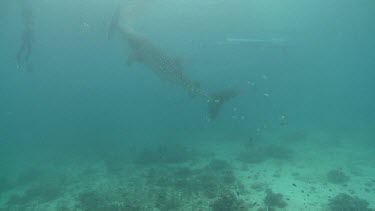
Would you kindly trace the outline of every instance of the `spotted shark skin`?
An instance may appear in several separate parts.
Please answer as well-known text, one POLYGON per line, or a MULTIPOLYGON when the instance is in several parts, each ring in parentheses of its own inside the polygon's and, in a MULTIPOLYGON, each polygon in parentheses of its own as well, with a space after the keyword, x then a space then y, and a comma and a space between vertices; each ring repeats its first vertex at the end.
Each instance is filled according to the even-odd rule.
POLYGON ((219 116, 220 110, 223 104, 235 97, 240 93, 236 90, 224 90, 212 94, 208 94, 207 91, 201 88, 200 83, 193 80, 186 75, 184 71, 183 66, 178 58, 171 57, 158 46, 138 33, 128 24, 122 25, 119 23, 120 15, 117 10, 112 18, 109 31, 111 37, 116 30, 120 32, 122 36, 127 42, 130 52, 127 59, 127 64, 130 68, 135 63, 139 63, 146 66, 162 80, 178 85, 188 92, 190 96, 195 97, 197 96, 205 99, 208 104, 208 115, 210 120, 214 120, 219 116))

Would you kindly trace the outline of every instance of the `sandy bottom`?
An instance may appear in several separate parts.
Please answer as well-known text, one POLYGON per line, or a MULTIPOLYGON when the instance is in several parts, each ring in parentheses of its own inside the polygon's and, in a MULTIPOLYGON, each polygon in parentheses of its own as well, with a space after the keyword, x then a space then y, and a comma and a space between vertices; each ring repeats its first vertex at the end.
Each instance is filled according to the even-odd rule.
POLYGON ((135 150, 134 155, 113 154, 93 159, 72 159, 64 162, 48 161, 32 165, 28 168, 0 178, 0 210, 202 210, 332 210, 329 204, 336 195, 343 193, 368 201, 370 208, 375 208, 375 157, 370 146, 363 144, 355 138, 339 138, 323 133, 287 133, 285 134, 269 134, 260 140, 228 140, 228 138, 218 138, 214 141, 209 141, 204 136, 192 138, 191 145, 153 146, 146 149, 135 150), (282 203, 269 204, 265 198, 272 192, 282 203), (328 176, 330 172, 338 173, 333 179, 328 176), (197 140, 205 138, 204 144, 197 140), (274 140, 269 143, 262 140, 274 140), (265 152, 257 154, 256 150, 265 152), (247 156, 252 153, 256 155, 247 156))

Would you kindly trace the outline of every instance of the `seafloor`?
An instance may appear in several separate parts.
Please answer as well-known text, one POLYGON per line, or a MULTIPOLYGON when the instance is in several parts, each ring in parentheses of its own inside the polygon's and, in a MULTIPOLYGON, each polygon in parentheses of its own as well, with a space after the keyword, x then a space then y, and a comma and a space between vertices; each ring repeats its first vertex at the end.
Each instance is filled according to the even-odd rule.
POLYGON ((303 132, 284 131, 266 133, 260 136, 244 138, 198 133, 185 137, 173 137, 178 140, 167 140, 161 144, 149 143, 147 147, 127 146, 125 150, 113 150, 103 149, 104 153, 86 151, 79 155, 73 152, 69 159, 67 153, 55 154, 56 158, 32 162, 25 160, 6 165, 2 161, 2 168, 8 170, 0 175, 0 210, 85 210, 89 211, 104 210, 212 210, 216 211, 233 210, 291 210, 362 211, 375 209, 375 167, 372 146, 365 145, 370 139, 364 135, 340 135, 323 132, 303 132))

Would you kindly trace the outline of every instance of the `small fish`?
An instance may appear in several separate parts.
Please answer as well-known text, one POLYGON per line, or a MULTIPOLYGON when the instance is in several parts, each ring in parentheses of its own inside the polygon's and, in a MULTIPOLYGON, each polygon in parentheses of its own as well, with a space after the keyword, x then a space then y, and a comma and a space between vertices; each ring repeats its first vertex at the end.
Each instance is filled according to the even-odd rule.
POLYGON ((255 203, 250 204, 250 208, 254 207, 257 203, 258 202, 253 202, 255 203))

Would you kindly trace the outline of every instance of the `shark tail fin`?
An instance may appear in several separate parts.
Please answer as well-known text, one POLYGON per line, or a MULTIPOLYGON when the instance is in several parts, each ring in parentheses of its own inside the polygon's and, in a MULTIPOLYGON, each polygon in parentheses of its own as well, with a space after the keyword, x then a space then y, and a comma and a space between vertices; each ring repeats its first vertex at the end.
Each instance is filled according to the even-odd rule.
POLYGON ((216 119, 218 117, 221 108, 224 103, 227 102, 238 95, 239 95, 239 92, 236 90, 225 90, 217 92, 216 92, 211 95, 208 103, 209 113, 209 119, 212 120, 216 119))

